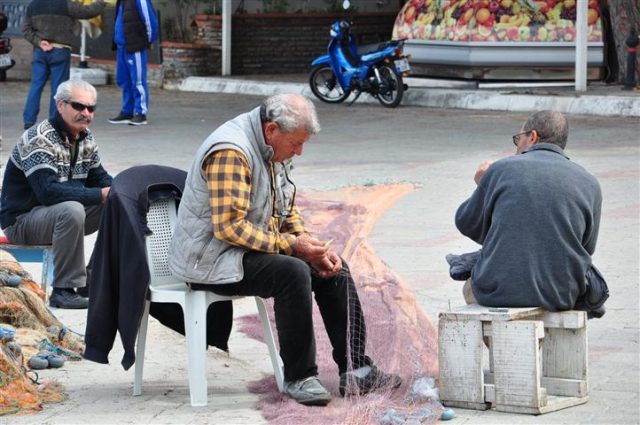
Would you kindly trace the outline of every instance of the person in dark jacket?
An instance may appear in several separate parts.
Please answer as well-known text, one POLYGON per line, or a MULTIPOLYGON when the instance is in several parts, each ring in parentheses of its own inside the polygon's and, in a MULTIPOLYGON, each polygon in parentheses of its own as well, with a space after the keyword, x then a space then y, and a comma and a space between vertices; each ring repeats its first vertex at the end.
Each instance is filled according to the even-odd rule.
POLYGON ((592 267, 592 256, 595 250, 600 223, 602 196, 598 180, 582 167, 569 160, 564 151, 568 136, 568 122, 562 114, 556 111, 541 111, 530 116, 513 139, 517 155, 502 159, 492 164, 486 162, 480 165, 474 177, 477 187, 471 196, 458 208, 455 218, 456 225, 460 232, 482 246, 479 257, 463 290, 466 301, 492 307, 542 307, 550 311, 571 310, 587 291, 587 276, 592 267))
POLYGON ((28 95, 23 114, 24 130, 36 124, 40 106, 41 93, 48 79, 51 78, 51 97, 49 109, 49 119, 53 118, 57 109, 56 102, 53 96, 62 82, 70 78, 71 46, 74 36, 73 30, 76 19, 90 19, 100 14, 104 10, 105 5, 103 0, 97 0, 91 4, 86 6, 79 2, 71 0, 33 0, 27 8, 26 16, 22 28, 25 39, 34 46, 32 64, 32 73, 30 90, 28 95))
POLYGON ((88 127, 94 118, 97 96, 95 88, 87 82, 80 80, 68 80, 59 85, 55 95, 57 111, 52 119, 45 120, 25 131, 11 153, 5 170, 0 201, 0 225, 6 237, 13 243, 25 245, 53 244, 54 274, 53 288, 49 303, 52 307, 67 308, 87 308, 88 300, 77 293, 75 289, 86 286, 86 275, 84 251, 84 236, 94 232, 98 229, 103 204, 107 199, 112 179, 102 166, 96 142, 88 127))
POLYGON ((115 29, 113 42, 117 50, 117 59, 116 80, 117 84, 122 90, 122 107, 120 113, 115 117, 108 120, 113 124, 146 125, 149 102, 149 92, 147 84, 147 50, 158 37, 158 22, 150 0, 118 0, 116 4, 115 29))

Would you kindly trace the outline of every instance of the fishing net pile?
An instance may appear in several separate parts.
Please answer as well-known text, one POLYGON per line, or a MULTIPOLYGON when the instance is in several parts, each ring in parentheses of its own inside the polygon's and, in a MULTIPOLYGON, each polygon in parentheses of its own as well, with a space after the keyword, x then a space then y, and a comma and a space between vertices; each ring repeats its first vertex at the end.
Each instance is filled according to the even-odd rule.
POLYGON ((76 360, 84 349, 84 342, 76 335, 66 331, 65 326, 49 312, 44 301, 45 295, 42 289, 10 254, 0 249, 0 305, 0 415, 31 413, 41 410, 43 403, 62 401, 65 397, 62 387, 55 381, 39 380, 36 372, 29 370, 28 359, 44 349, 64 354, 66 359, 76 360), (10 278, 15 279, 17 286, 7 284, 10 278))
MULTIPOLYGON (((399 374, 404 382, 399 389, 378 391, 364 396, 338 397, 339 376, 331 355, 331 348, 318 310, 314 305, 314 320, 319 376, 323 384, 334 396, 331 404, 322 408, 306 407, 279 393, 274 378, 270 376, 251 384, 251 391, 260 395, 259 408, 266 419, 275 424, 303 423, 308 424, 342 423, 347 424, 423 424, 436 422, 444 409, 438 401, 437 384, 437 329, 417 302, 410 288, 378 258, 366 239, 378 219, 397 200, 414 189, 408 185, 387 185, 361 188, 348 188, 336 193, 307 194, 298 202, 305 216, 306 227, 315 236, 322 240, 334 239, 333 249, 347 261, 357 286, 365 317, 367 333, 367 353, 382 370, 399 374)), ((241 320, 242 331, 255 338, 261 339, 260 323, 254 316, 247 316, 241 320)))

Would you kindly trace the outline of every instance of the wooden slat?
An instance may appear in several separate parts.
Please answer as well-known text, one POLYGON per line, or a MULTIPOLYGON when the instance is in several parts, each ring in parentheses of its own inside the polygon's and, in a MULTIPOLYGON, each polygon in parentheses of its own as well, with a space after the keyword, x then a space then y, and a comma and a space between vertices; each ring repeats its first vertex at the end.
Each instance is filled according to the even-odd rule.
POLYGON ((486 307, 474 304, 458 307, 450 311, 440 313, 438 318, 449 320, 462 320, 499 321, 504 321, 526 319, 542 315, 545 311, 541 308, 496 308, 486 307))
POLYGON ((542 345, 543 355, 543 375, 550 377, 573 379, 586 381, 588 374, 588 352, 587 327, 576 329, 546 328, 547 334, 542 345))
POLYGON ((493 330, 492 347, 495 364, 494 378, 495 382, 495 401, 497 410, 502 405, 510 405, 532 407, 537 408, 544 405, 545 399, 540 383, 541 371, 539 344, 539 339, 544 337, 544 329, 541 321, 511 321, 509 322, 496 322, 492 324, 493 330))
MULTIPOLYGON (((543 376, 541 379, 541 387, 545 388, 549 396, 578 397, 586 397, 588 393, 587 381, 583 380, 568 379, 562 378, 553 378, 543 376)), ((494 374, 489 371, 485 370, 484 374, 485 390, 485 401, 495 402, 494 374)))
POLYGON ((533 407, 520 406, 506 405, 496 406, 496 410, 504 412, 526 414, 535 414, 533 415, 543 414, 582 404, 586 403, 588 401, 588 397, 581 398, 575 397, 567 397, 549 396, 546 405, 537 408, 533 407))
POLYGON ((541 385, 546 388, 547 392, 550 396, 577 397, 581 398, 588 396, 588 388, 586 380, 580 380, 559 378, 543 377, 541 380, 541 385))
POLYGON ((439 320, 439 367, 440 397, 442 401, 478 403, 484 403, 484 376, 482 370, 482 358, 484 346, 482 338, 482 323, 478 321, 469 321, 461 322, 455 321, 439 320))
POLYGON ((587 320, 586 311, 569 310, 571 311, 555 312, 544 312, 540 320, 543 320, 545 328, 577 329, 586 327, 587 320))

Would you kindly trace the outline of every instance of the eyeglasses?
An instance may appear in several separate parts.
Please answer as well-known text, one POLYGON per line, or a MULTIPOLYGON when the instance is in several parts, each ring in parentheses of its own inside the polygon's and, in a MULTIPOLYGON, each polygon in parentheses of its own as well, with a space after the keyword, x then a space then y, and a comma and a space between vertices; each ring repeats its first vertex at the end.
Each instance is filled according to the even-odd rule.
POLYGON ((89 113, 93 113, 96 110, 97 106, 96 104, 90 105, 86 105, 82 103, 73 101, 63 100, 63 102, 69 105, 75 110, 79 112, 83 111, 85 108, 89 113))
POLYGON ((528 130, 530 131, 526 131, 513 135, 512 138, 513 142, 515 146, 518 146, 520 136, 526 134, 531 133, 532 130, 528 130))

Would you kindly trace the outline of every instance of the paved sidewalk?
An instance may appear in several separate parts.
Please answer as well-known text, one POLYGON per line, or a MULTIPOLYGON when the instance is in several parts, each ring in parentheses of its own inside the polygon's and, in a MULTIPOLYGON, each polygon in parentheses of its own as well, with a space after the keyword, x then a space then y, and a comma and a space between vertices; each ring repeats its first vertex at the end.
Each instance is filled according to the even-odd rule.
MULTIPOLYGON (((382 216, 367 239, 380 258, 412 288, 420 305, 434 324, 439 312, 463 303, 460 284, 449 279, 444 255, 474 250, 476 245, 458 234, 452 221, 456 207, 472 192, 474 168, 485 159, 497 159, 513 153, 511 139, 529 113, 427 108, 407 105, 391 110, 376 104, 332 105, 316 102, 323 131, 305 147, 305 154, 296 160, 295 181, 300 193, 388 183, 412 183, 416 190, 402 198, 382 216)), ((584 166, 600 180, 604 196, 602 227, 594 261, 607 279, 612 293, 604 319, 589 321, 589 377, 590 399, 587 404, 539 416, 509 414, 458 409, 453 424, 640 424, 639 278, 640 274, 640 123, 637 117, 609 117, 571 114, 568 153, 571 159, 584 166)), ((202 408, 189 407, 184 339, 152 320, 149 329, 143 396, 132 398, 133 369, 125 372, 120 365, 122 350, 118 339, 107 366, 87 361, 69 362, 62 369, 42 371, 42 378, 55 378, 65 386, 69 400, 47 406, 36 415, 0 417, 0 424, 250 424, 265 423, 247 386, 270 371, 267 347, 235 331, 230 342, 231 357, 211 349, 208 356, 209 406, 202 408)), ((259 104, 265 94, 255 95, 152 90, 149 125, 141 127, 109 125, 106 119, 118 113, 121 92, 113 86, 99 87, 97 120, 92 124, 107 170, 116 173, 134 165, 153 163, 187 169, 198 146, 211 131, 226 120, 259 104)), ((21 114, 28 82, 0 83, 0 133, 3 137, 0 161, 3 165, 22 130, 21 114)), ((61 321, 75 330, 84 332, 87 312, 55 310, 61 321)), ((250 300, 236 304, 236 317, 256 311, 250 300)), ((639 95, 613 93, 602 95, 628 98, 637 105, 639 95)), ((43 92, 41 111, 46 111, 47 91, 43 92)), ((297 84, 304 84, 303 76, 298 76, 297 84)), ((85 247, 92 245, 90 236, 85 247)))
MULTIPOLYGON (((422 106, 436 108, 506 111, 535 111, 545 109, 554 109, 565 113, 606 116, 619 116, 640 117, 640 91, 623 91, 619 85, 608 85, 598 82, 591 83, 585 93, 577 93, 573 86, 558 86, 558 82, 546 87, 518 87, 517 83, 513 87, 491 88, 477 88, 475 83, 466 81, 409 77, 405 81, 409 87, 403 98, 402 106, 422 106)), ((184 91, 245 94, 267 96, 279 93, 293 92, 313 97, 309 87, 307 74, 286 74, 277 76, 269 75, 255 75, 231 77, 189 77, 171 87, 184 91)), ((377 103, 376 99, 364 93, 356 102, 377 103)), ((487 87, 496 86, 486 82, 487 87)))

